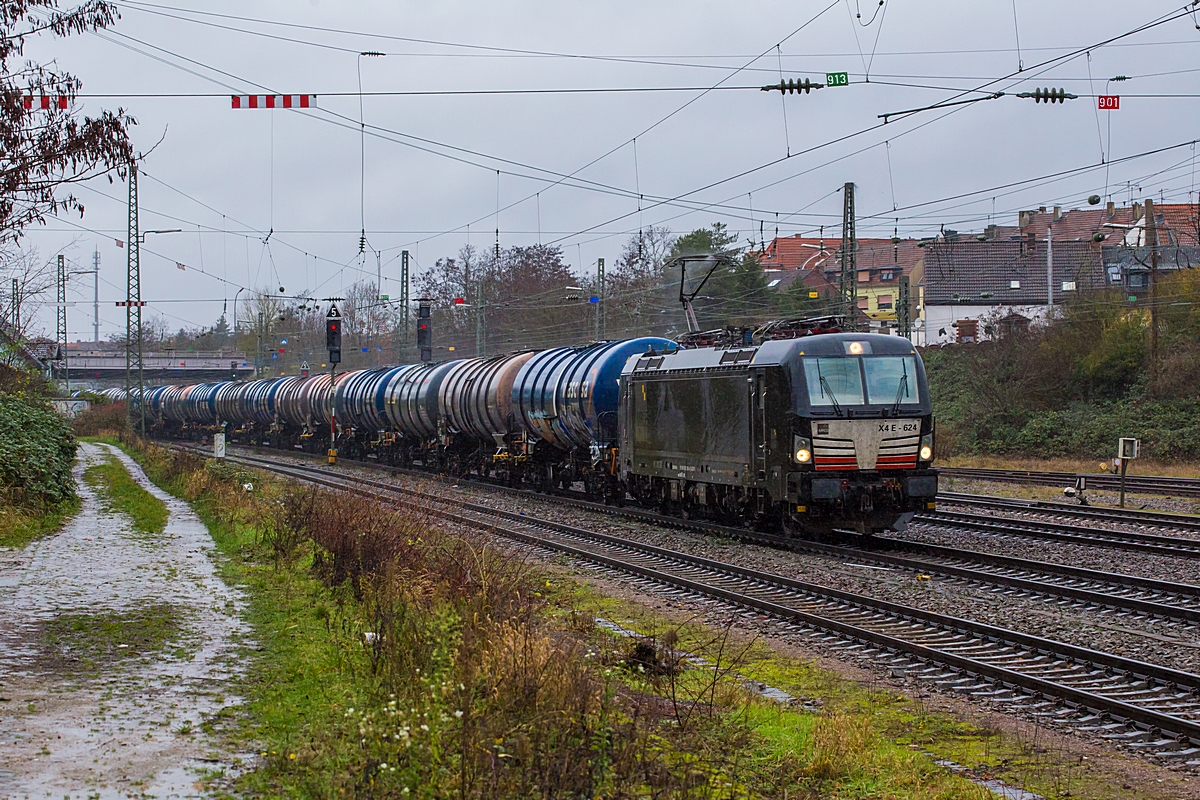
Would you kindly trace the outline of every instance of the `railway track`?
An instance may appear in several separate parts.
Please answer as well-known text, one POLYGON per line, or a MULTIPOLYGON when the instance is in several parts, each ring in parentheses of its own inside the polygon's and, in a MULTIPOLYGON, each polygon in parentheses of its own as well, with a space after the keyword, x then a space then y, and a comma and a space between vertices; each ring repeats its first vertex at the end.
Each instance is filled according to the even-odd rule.
POLYGON ((412 491, 359 476, 338 476, 335 471, 234 455, 231 459, 298 480, 375 497, 548 550, 563 553, 670 591, 697 596, 771 618, 788 628, 808 632, 915 679, 929 681, 943 688, 1070 724, 1132 749, 1200 769, 1200 675, 927 611, 625 539, 574 526, 442 497, 421 497, 429 506, 412 502, 412 491))
POLYGON ((1200 518, 1192 515, 1141 510, 1086 506, 1074 504, 1000 497, 942 491, 937 495, 938 501, 961 506, 988 508, 1019 512, 1026 512, 1072 519, 1142 525, 1148 527, 1200 531, 1200 518))
POLYGON ((1187 559, 1200 559, 1200 540, 1159 534, 1132 532, 1044 521, 1012 518, 1000 518, 993 516, 940 510, 918 515, 913 521, 1000 535, 1038 538, 1062 542, 1134 551, 1187 559))
MULTIPOLYGON (((939 473, 944 477, 980 481, 1044 485, 1063 487, 1074 486, 1077 478, 1082 477, 1087 478, 1087 488, 1094 490, 1118 491, 1120 487, 1120 476, 1106 473, 1080 474, 1064 472, 1040 472, 1032 471, 967 468, 940 468, 939 473)), ((1187 497, 1200 497, 1200 479, 1155 476, 1127 475, 1125 479, 1126 492, 1137 494, 1158 494, 1187 497)))

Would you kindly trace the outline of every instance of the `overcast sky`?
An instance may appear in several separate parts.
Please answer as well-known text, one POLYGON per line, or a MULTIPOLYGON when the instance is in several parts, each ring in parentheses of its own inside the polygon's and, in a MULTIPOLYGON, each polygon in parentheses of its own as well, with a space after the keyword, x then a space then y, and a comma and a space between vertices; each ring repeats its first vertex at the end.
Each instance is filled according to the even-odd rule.
MULTIPOLYGON (((880 9, 869 0, 824 2, 469 2, 176 0, 180 4, 120 3, 122 19, 107 33, 31 41, 26 52, 33 60, 52 60, 83 80, 83 113, 122 106, 139 119, 132 136, 145 155, 140 189, 142 230, 181 228, 183 233, 148 235, 142 254, 143 298, 174 327, 211 326, 241 286, 327 297, 374 273, 379 251, 386 293, 397 295, 400 251, 411 252, 414 272, 470 243, 491 248, 498 223, 501 245, 553 243, 576 270, 592 271, 598 256, 611 261, 638 226, 665 225, 680 233, 721 220, 746 238, 839 231, 843 183, 856 183, 860 236, 933 235, 941 227, 978 231, 991 220, 1014 225, 1018 209, 1042 206, 1082 207, 1093 193, 1122 204, 1147 196, 1179 202, 1195 201, 1194 139, 1200 136, 1200 31, 1191 15, 1123 36, 1183 8, 1171 2, 890 0, 880 9), (1009 96, 881 120, 878 115, 1000 91, 1013 92, 1061 86, 1081 98, 1053 107, 1009 96), (232 110, 230 93, 315 93, 316 110, 232 110), (848 72, 850 85, 784 97, 753 88, 786 77, 825 81, 825 72, 848 72), (1120 111, 1098 111, 1094 94, 1121 94, 1120 111), (543 90, 636 89, 676 91, 557 93, 543 90), (526 94, 435 94, 540 89, 526 94), (366 153, 361 152, 359 70, 366 153), (368 253, 358 254, 364 226, 368 253)), ((31 230, 23 243, 47 257, 67 245, 70 260, 89 269, 94 247, 101 251, 101 336, 123 330, 125 277, 126 186, 104 180, 78 189, 87 213, 31 230)), ((71 339, 91 340, 91 276, 72 284, 71 339)))

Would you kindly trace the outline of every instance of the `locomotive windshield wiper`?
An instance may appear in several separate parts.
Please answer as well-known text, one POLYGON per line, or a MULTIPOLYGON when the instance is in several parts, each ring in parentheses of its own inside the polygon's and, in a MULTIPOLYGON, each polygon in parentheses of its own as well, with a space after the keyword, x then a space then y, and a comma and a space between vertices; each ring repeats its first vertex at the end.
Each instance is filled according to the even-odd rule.
POLYGON ((823 390, 828 393, 836 416, 842 416, 840 406, 832 389, 828 381, 821 372, 819 358, 816 363, 819 378, 819 382, 823 390))
POLYGON ((899 412, 902 399, 908 394, 908 384, 907 365, 902 360, 902 365, 903 373, 899 382, 895 400, 892 408, 891 415, 893 417, 897 416, 899 412))

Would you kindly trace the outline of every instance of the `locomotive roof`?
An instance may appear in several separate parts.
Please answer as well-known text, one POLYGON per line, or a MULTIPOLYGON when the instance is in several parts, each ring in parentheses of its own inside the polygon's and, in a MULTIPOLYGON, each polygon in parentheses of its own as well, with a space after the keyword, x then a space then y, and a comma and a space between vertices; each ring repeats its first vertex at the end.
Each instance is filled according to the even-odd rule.
POLYGON ((630 358, 622 374, 657 373, 672 371, 713 369, 785 364, 800 356, 840 357, 848 355, 847 343, 862 342, 867 352, 874 355, 907 355, 915 352, 913 345, 904 337, 861 333, 836 333, 782 340, 767 341, 761 344, 736 347, 681 349, 674 351, 652 351, 630 358))

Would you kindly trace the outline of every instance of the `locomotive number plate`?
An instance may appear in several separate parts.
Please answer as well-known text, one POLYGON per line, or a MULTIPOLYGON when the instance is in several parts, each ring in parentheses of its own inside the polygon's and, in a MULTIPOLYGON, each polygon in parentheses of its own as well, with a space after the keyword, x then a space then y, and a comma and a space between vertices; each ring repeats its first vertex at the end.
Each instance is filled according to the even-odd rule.
POLYGON ((920 421, 887 421, 878 423, 878 433, 919 433, 920 425, 920 421))

